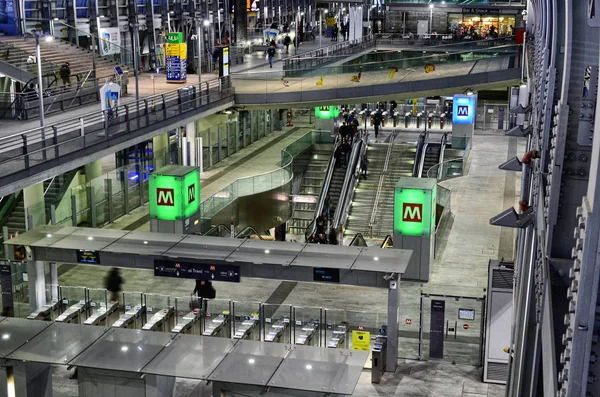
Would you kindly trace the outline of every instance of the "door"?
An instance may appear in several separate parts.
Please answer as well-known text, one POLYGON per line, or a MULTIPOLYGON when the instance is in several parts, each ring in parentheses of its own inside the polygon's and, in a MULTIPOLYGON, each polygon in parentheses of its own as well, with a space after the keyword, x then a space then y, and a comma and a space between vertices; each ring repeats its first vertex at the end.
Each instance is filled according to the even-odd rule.
POLYGON ((467 365, 480 366, 482 353, 485 298, 478 298, 441 295, 421 294, 421 308, 419 351, 419 360, 437 360, 467 365))

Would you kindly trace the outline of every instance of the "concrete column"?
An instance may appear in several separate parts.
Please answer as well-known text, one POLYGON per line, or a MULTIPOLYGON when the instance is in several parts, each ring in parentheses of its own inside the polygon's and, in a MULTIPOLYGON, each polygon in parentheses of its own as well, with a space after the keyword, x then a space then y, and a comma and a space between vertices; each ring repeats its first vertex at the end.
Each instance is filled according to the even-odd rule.
POLYGON ((34 311, 38 308, 46 304, 45 283, 45 274, 44 269, 45 262, 41 261, 29 260, 27 263, 28 285, 29 289, 29 300, 30 312, 34 311))
POLYGON ((196 122, 192 122, 187 124, 185 128, 186 132, 186 136, 184 150, 184 158, 183 165, 194 166, 198 166, 196 159, 196 122))
POLYGON ((42 182, 23 189, 23 195, 25 212, 26 220, 25 218, 26 229, 29 230, 40 225, 45 224, 45 208, 43 204, 44 200, 44 187, 42 182))
POLYGON ((155 165, 156 168, 159 168, 167 164, 166 159, 165 153, 168 148, 168 133, 164 133, 160 135, 153 138, 153 150, 155 165))
POLYGON ((101 176, 102 174, 102 169, 101 160, 95 160, 88 164, 84 167, 86 179, 86 182, 90 182, 92 180, 101 176))

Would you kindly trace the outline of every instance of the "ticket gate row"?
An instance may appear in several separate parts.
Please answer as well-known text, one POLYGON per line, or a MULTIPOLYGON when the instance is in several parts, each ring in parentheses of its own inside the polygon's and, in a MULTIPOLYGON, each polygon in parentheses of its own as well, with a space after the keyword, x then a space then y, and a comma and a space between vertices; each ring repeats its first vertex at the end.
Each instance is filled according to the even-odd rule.
MULTIPOLYGON (((253 303, 217 299, 200 301, 195 297, 172 297, 167 295, 137 292, 122 292, 120 302, 109 302, 106 290, 96 290, 79 287, 60 287, 61 299, 57 309, 41 308, 39 312, 46 310, 56 310, 61 312, 53 319, 58 322, 74 323, 143 330, 157 332, 168 332, 216 337, 313 346, 326 346, 330 348, 351 348, 351 331, 363 326, 364 322, 359 317, 365 313, 348 312, 342 310, 253 303)), ((378 325, 374 322, 371 326, 374 336, 377 328, 385 328, 385 324, 378 325)), ((44 319, 33 312, 29 319, 44 319)))
POLYGON ((67 323, 95 325, 108 325, 116 320, 118 316, 118 304, 115 302, 109 302, 108 293, 105 289, 98 289, 82 287, 59 286, 55 286, 50 289, 52 296, 46 301, 50 302, 41 306, 29 315, 28 319, 46 320, 67 323))

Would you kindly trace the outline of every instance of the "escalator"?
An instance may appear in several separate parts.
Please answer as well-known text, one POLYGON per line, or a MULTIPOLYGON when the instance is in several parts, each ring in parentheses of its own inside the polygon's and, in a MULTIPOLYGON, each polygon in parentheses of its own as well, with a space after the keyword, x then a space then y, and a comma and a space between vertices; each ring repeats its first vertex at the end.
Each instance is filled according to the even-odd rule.
MULTIPOLYGON (((271 240, 272 238, 269 232, 265 232, 261 233, 257 231, 253 226, 247 226, 241 230, 236 232, 234 238, 244 238, 264 240, 271 240)), ((213 227, 202 235, 204 236, 219 237, 228 238, 232 238, 231 228, 223 224, 220 224, 213 227)))
POLYGON ((428 178, 428 171, 437 164, 439 163, 439 158, 441 150, 441 144, 435 143, 427 143, 424 148, 424 155, 422 165, 420 168, 420 173, 419 177, 424 178, 428 178))
MULTIPOLYGON (((329 166, 333 160, 333 156, 337 142, 333 146, 329 145, 316 145, 315 149, 312 154, 306 171, 302 180, 302 184, 298 193, 300 196, 306 196, 321 197, 322 189, 328 175, 329 166)), ((318 200, 314 200, 317 202, 295 202, 293 210, 292 217, 289 222, 289 233, 296 235, 303 235, 315 217, 318 205, 318 200)))

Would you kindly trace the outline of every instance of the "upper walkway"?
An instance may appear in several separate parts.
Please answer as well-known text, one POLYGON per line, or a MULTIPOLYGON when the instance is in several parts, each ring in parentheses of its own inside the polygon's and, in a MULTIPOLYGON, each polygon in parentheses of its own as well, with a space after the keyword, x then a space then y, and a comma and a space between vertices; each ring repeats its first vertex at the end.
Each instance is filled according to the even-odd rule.
POLYGON ((44 128, 37 127, 37 121, 21 122, 9 121, 0 123, 0 195, 6 195, 59 174, 82 166, 92 161, 233 105, 285 107, 300 103, 304 106, 365 101, 398 100, 431 95, 455 94, 469 88, 474 90, 502 87, 518 82, 520 78, 518 46, 501 42, 491 47, 495 40, 488 40, 483 48, 476 42, 452 43, 452 49, 439 46, 422 51, 404 53, 400 51, 374 52, 371 40, 365 44, 334 43, 319 39, 314 42, 301 45, 296 56, 291 57, 280 53, 274 68, 270 68, 261 54, 248 54, 246 63, 232 67, 232 78, 217 79, 213 76, 184 90, 180 87, 167 91, 169 85, 153 79, 141 79, 139 102, 132 100, 110 111, 95 110, 86 114, 87 107, 49 117, 44 128), (316 63, 323 66, 306 69, 306 63, 316 63), (156 95, 145 96, 155 92, 157 84, 162 92, 156 95), (330 45, 319 48, 321 41, 330 45))

